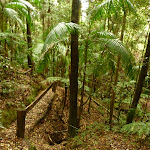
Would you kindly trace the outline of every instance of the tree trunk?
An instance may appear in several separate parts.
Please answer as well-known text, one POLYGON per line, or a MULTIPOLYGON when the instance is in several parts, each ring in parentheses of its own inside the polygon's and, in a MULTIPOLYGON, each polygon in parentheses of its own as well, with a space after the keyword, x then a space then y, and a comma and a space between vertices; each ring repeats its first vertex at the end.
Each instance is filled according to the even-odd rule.
POLYGON ((49 3, 49 7, 47 12, 48 14, 48 16, 47 27, 49 30, 50 26, 50 12, 51 14, 50 2, 49 3))
POLYGON ((127 117, 127 124, 132 123, 134 116, 137 106, 138 102, 139 102, 139 100, 142 90, 143 83, 147 74, 149 60, 150 54, 150 34, 149 32, 148 42, 145 55, 143 60, 143 64, 140 72, 138 81, 135 92, 134 97, 132 102, 131 107, 128 112, 127 117))
MULTIPOLYGON (((70 84, 70 106, 69 119, 69 123, 68 132, 71 137, 74 137, 76 135, 76 131, 78 126, 77 117, 77 103, 78 85, 78 64, 79 60, 78 49, 78 32, 71 34, 71 67, 70 84)), ((73 0, 72 3, 72 12, 71 21, 74 23, 78 23, 79 21, 79 0, 73 0)))
MULTIPOLYGON (((110 102, 110 120, 109 118, 110 129, 111 131, 112 126, 112 122, 113 112, 115 100, 115 92, 116 91, 112 90, 112 98, 110 102)), ((118 55, 117 60, 117 64, 116 68, 115 75, 114 88, 117 84, 118 80, 119 69, 120 63, 120 59, 121 59, 120 55, 118 55)), ((123 20, 122 23, 122 27, 120 40, 123 41, 124 34, 126 21, 126 12, 124 12, 123 20)))
MULTIPOLYGON (((110 126, 110 130, 112 127, 111 126, 112 122, 113 112, 115 100, 115 92, 113 88, 112 93, 112 100, 110 102, 110 118, 109 122, 110 126)), ((120 63, 120 56, 118 56, 117 60, 117 64, 115 74, 114 89, 117 84, 118 80, 118 75, 120 63)))
POLYGON ((30 22, 31 20, 30 19, 30 11, 28 7, 28 16, 29 18, 27 19, 26 19, 27 33, 27 38, 28 52, 27 56, 28 62, 28 67, 31 68, 33 67, 32 56, 32 49, 31 51, 32 43, 31 33, 30 22))
POLYGON ((80 127, 80 120, 83 110, 83 101, 84 91, 85 83, 86 71, 87 57, 88 44, 88 40, 87 39, 85 46, 85 58, 84 69, 83 82, 81 94, 81 98, 79 110, 78 124, 78 127, 80 127))

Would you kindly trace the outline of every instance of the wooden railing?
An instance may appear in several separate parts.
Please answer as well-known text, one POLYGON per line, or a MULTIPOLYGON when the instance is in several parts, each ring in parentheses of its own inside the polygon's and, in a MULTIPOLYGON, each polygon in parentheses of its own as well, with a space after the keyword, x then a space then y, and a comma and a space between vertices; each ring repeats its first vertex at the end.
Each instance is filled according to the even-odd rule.
POLYGON ((47 92, 51 89, 55 82, 51 84, 47 89, 42 92, 42 94, 41 94, 29 105, 25 108, 23 109, 18 109, 17 112, 17 129, 16 133, 17 137, 19 137, 24 138, 25 128, 25 119, 26 115, 39 101, 47 92))

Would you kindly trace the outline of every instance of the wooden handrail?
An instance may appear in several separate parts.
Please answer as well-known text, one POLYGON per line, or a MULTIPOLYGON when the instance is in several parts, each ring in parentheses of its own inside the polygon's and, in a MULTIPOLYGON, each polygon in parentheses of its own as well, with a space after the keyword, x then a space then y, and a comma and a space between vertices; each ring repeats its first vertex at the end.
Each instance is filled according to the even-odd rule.
POLYGON ((29 105, 25 108, 26 112, 26 113, 30 111, 39 101, 46 93, 50 90, 54 83, 52 83, 49 87, 42 92, 42 94, 41 94, 29 105))
POLYGON ((43 93, 39 95, 30 105, 23 109, 18 109, 17 112, 17 130, 16 134, 18 138, 19 137, 24 138, 25 126, 25 119, 27 112, 29 112, 39 101, 52 87, 55 82, 53 82, 49 87, 42 92, 43 93))

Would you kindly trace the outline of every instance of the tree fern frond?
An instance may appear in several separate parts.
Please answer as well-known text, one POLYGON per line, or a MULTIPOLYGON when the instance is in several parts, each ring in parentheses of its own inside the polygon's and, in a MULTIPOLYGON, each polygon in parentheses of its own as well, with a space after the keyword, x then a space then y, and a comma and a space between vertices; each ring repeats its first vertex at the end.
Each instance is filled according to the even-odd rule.
POLYGON ((134 12, 136 14, 137 13, 136 9, 131 2, 132 1, 126 0, 127 5, 129 9, 129 11, 134 12))
POLYGON ((42 53, 40 58, 40 62, 42 58, 43 62, 44 60, 45 54, 47 54, 49 50, 50 49, 55 46, 55 44, 59 42, 60 40, 64 40, 68 34, 69 33, 73 33, 78 31, 79 30, 79 26, 77 24, 73 23, 66 23, 62 22, 60 23, 55 27, 51 30, 46 39, 43 47, 42 53))
POLYGON ((23 38, 21 34, 12 33, 6 32, 0 32, 0 39, 6 39, 11 37, 16 39, 19 40, 21 39, 19 38, 23 38))
POLYGON ((111 11, 112 12, 116 14, 114 15, 117 15, 117 11, 121 9, 124 11, 122 12, 126 12, 127 8, 130 12, 134 12, 136 15, 136 10, 133 5, 129 0, 107 0, 105 1, 93 9, 90 14, 92 19, 93 20, 97 20, 101 17, 106 14, 109 15, 111 11))
MULTIPOLYGON (((116 39, 116 36, 110 32, 104 31, 100 32, 96 32, 96 36, 99 38, 112 39, 116 39)), ((95 36, 95 35, 94 34, 94 36, 95 36)))
POLYGON ((64 56, 65 56, 67 51, 67 47, 62 44, 58 44, 58 51, 64 56))
POLYGON ((110 11, 112 11, 116 13, 116 3, 115 5, 114 0, 107 0, 97 6, 92 10, 90 14, 92 16, 90 17, 94 19, 91 20, 96 20, 102 17, 104 17, 102 16, 106 14, 109 15, 110 13, 110 11))
POLYGON ((14 8, 12 7, 17 8, 22 8, 27 9, 26 5, 20 2, 11 2, 9 3, 8 3, 4 6, 7 8, 14 8))
POLYGON ((32 10, 36 10, 35 9, 32 5, 32 4, 27 1, 23 0, 19 0, 17 1, 25 5, 32 10))
POLYGON ((60 23, 55 27, 51 30, 46 39, 44 44, 43 51, 46 50, 48 44, 51 44, 56 42, 57 43, 59 41, 64 39, 69 34, 67 33, 72 33, 77 31, 79 30, 79 26, 77 24, 70 22, 72 23, 68 23, 62 22, 60 23))
POLYGON ((96 40, 97 38, 96 42, 99 43, 101 48, 104 47, 102 48, 107 48, 111 53, 115 55, 119 55, 121 56, 121 60, 124 67, 126 71, 127 75, 129 75, 132 79, 134 78, 133 67, 134 58, 132 54, 128 51, 121 41, 118 39, 112 34, 108 32, 99 32, 97 33, 96 34, 96 38, 97 36, 96 40))
POLYGON ((23 26, 23 24, 20 18, 19 18, 18 14, 14 9, 10 8, 5 8, 4 11, 4 13, 14 20, 17 20, 15 21, 19 22, 19 24, 23 26))

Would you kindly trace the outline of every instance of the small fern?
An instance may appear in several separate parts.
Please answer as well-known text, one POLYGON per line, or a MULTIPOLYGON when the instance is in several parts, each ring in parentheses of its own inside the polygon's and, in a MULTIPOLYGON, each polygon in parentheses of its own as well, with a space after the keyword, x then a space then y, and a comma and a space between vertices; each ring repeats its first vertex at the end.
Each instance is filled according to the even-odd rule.
POLYGON ((135 123, 131 123, 123 126, 123 129, 122 127, 121 132, 127 132, 129 134, 136 134, 140 137, 138 138, 144 139, 150 135, 150 122, 144 122, 146 123, 142 122, 137 122, 135 123))

